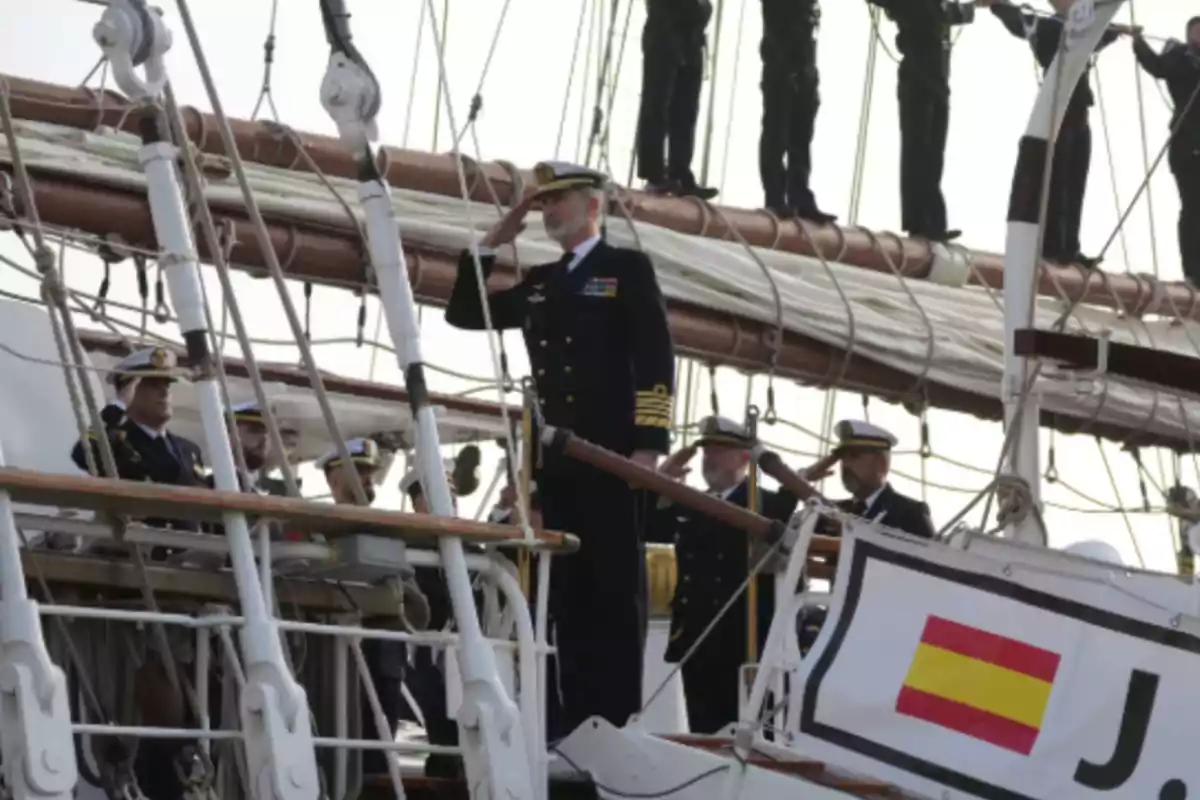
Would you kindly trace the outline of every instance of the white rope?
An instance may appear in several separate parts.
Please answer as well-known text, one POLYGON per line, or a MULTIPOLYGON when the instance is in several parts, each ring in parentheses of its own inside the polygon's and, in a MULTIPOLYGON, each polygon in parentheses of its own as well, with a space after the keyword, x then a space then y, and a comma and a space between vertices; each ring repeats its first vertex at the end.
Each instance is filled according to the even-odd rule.
MULTIPOLYGON (((510 409, 504 383, 504 370, 501 362, 497 340, 501 333, 496 331, 493 324, 484 270, 476 245, 478 233, 475 228, 473 218, 473 205, 456 136, 452 152, 455 161, 462 199, 463 213, 470 238, 469 251, 472 259, 494 376, 494 386, 498 403, 502 410, 502 419, 509 419, 510 409)), ((443 39, 438 35, 436 10, 432 0, 425 1, 437 56, 440 90, 443 96, 448 120, 452 131, 457 131, 447 75, 443 39)), ((518 454, 511 425, 504 425, 505 448, 511 464, 518 464, 518 454)), ((528 497, 521 497, 523 531, 526 539, 531 539, 535 536, 528 522, 528 497)))
MULTIPOLYGON (((944 287, 924 281, 910 281, 898 288, 895 274, 879 273, 838 264, 834 253, 826 260, 755 247, 752 257, 742 244, 686 235, 638 222, 636 239, 625 225, 612 226, 608 236, 618 246, 639 246, 652 256, 663 292, 671 300, 718 311, 741 319, 772 324, 770 285, 755 256, 766 266, 781 295, 785 330, 846 349, 848 319, 853 316, 853 354, 986 397, 997 397, 1002 365, 999 350, 1003 318, 995 294, 987 289, 944 287), (925 371, 930 338, 921 311, 927 314, 937 336, 935 364, 925 371), (921 310, 915 308, 908 291, 919 300, 921 310)), ((18 122, 18 134, 28 160, 42 171, 64 174, 124 190, 144 191, 145 183, 137 167, 137 141, 126 135, 88 134, 38 123, 18 122)), ((260 208, 282 218, 337 226, 346 214, 315 176, 246 164, 246 175, 260 208)), ((474 234, 463 225, 463 200, 398 189, 392 193, 403 235, 408 244, 433 251, 456 252, 474 245, 474 234)), ((1134 341, 1129 321, 1106 309, 1078 307, 1063 293, 1072 313, 1062 329, 1111 329, 1114 341, 1134 341)), ((1098 421, 1132 427, 1141 426, 1149 399, 1139 390, 1115 386, 1098 421)), ((536 212, 531 214, 529 228, 515 243, 522 262, 539 263, 552 260, 559 249, 538 229, 536 212)), ((1163 349, 1192 353, 1199 329, 1193 322, 1150 322, 1163 349)), ((1046 383, 1043 396, 1048 410, 1077 416, 1096 407, 1088 397, 1078 397, 1070 386, 1046 383)), ((205 190, 208 201, 234 209, 242 204, 241 193, 228 181, 211 180, 205 190)), ((1060 318, 1064 302, 1040 297, 1036 305, 1036 325, 1051 328, 1060 318)), ((1162 409, 1153 431, 1180 435, 1186 429, 1179 409, 1162 409)), ((351 197, 354 181, 329 176, 328 181, 342 196, 351 197)), ((839 374, 802 374, 805 379, 837 381, 839 374)), ((475 219, 494 212, 486 205, 471 206, 475 219)), ((512 263, 505 247, 497 258, 500 263, 512 263)), ((1189 400, 1182 408, 1194 415, 1197 407, 1189 400)), ((0 146, 0 162, 8 157, 0 146)), ((94 243, 95 237, 76 237, 94 243)))

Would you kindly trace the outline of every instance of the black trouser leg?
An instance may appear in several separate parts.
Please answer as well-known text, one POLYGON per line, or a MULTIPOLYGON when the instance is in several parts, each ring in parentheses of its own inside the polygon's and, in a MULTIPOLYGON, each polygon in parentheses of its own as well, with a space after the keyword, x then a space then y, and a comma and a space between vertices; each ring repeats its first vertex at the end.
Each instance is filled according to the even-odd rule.
MULTIPOLYGON (((814 65, 797 74, 793 85, 788 109, 789 117, 787 128, 787 201, 792 209, 814 210, 817 205, 809 184, 812 164, 811 147, 815 129, 815 122, 820 103, 818 75, 814 65)), ((798 46, 804 46, 802 36, 798 46)))
POLYGON ((668 132, 671 103, 680 66, 680 57, 675 36, 668 26, 658 20, 648 19, 642 34, 643 60, 643 74, 637 137, 637 154, 638 176, 652 183, 661 183, 665 176, 665 145, 668 132))
POLYGON ((1200 287, 1200 135, 1195 143, 1185 140, 1173 142, 1169 156, 1169 164, 1178 186, 1180 201, 1180 213, 1178 223, 1178 235, 1182 268, 1185 276, 1192 285, 1200 287))
POLYGON ((1086 121, 1080 122, 1066 121, 1060 129, 1054 151, 1043 241, 1043 255, 1046 259, 1062 262, 1072 261, 1080 253, 1079 234, 1082 212, 1083 195, 1086 189, 1088 167, 1090 163, 1090 129, 1086 121))
POLYGON ((925 209, 927 232, 935 235, 946 233, 948 226, 946 206, 941 186, 944 173, 945 153, 948 135, 949 115, 949 98, 944 96, 931 98, 930 109, 930 141, 927 154, 928 166, 925 209))
POLYGON ((710 735, 737 721, 739 714, 738 702, 741 659, 745 643, 734 641, 711 640, 705 642, 681 668, 690 731, 694 734, 710 735))
POLYGON ((791 76, 785 64, 772 58, 764 56, 761 84, 763 109, 759 148, 759 169, 767 207, 776 208, 786 207, 787 202, 784 158, 790 131, 792 95, 791 76))
POLYGON ((1064 235, 1064 242, 1071 257, 1082 253, 1080 237, 1083 210, 1090 168, 1092 142, 1090 125, 1085 122, 1072 132, 1073 139, 1069 164, 1069 191, 1065 199, 1066 205, 1066 229, 1064 235))
POLYGON ((668 134, 669 145, 668 178, 687 186, 695 185, 695 179, 691 167, 695 152, 696 135, 704 73, 703 49, 689 54, 678 68, 672 94, 670 100, 668 134))
MULTIPOLYGON (((362 641, 363 655, 389 730, 393 738, 399 721, 404 717, 407 704, 403 696, 402 687, 406 671, 407 649, 403 642, 368 639, 362 641)), ((360 705, 361 734, 363 739, 376 739, 380 737, 374 714, 365 689, 361 688, 360 705)), ((387 772, 386 760, 388 754, 380 750, 368 750, 363 753, 362 766, 364 774, 374 774, 387 772)))
MULTIPOLYGON (((585 467, 573 466, 569 474, 538 478, 546 527, 575 533, 581 540, 581 551, 557 559, 551 576, 550 597, 557 647, 556 689, 562 700, 561 713, 552 717, 548 733, 551 739, 567 735, 590 716, 600 716, 620 728, 641 708, 646 626, 646 590, 644 556, 639 540, 635 492, 618 478, 585 467)), ((550 707, 557 698, 552 693, 547 702, 550 707)))
POLYGON ((901 188, 902 228, 911 234, 926 236, 942 236, 946 231, 946 212, 940 186, 943 169, 948 120, 948 98, 927 88, 914 85, 902 80, 898 89, 901 145, 901 188))

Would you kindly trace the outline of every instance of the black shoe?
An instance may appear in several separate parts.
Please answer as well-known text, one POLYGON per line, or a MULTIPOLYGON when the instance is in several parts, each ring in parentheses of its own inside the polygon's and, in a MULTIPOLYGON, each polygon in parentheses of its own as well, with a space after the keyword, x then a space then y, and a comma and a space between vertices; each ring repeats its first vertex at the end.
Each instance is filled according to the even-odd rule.
POLYGON ((647 194, 658 196, 670 196, 676 193, 676 187, 672 182, 664 181, 647 181, 642 190, 647 194))
POLYGON ((923 239, 931 242, 948 243, 961 237, 961 230, 955 229, 944 230, 946 231, 934 232, 908 231, 909 238, 923 239))
POLYGON ((719 194, 719 188, 702 186, 693 181, 682 181, 675 183, 674 193, 682 197, 696 197, 702 200, 707 201, 711 200, 719 194))
POLYGON ((837 216, 825 212, 814 206, 798 207, 792 211, 794 216, 814 223, 818 225, 827 225, 832 224, 837 220, 837 216))
POLYGON ((1090 257, 1078 252, 1072 260, 1073 262, 1078 264, 1089 270, 1093 270, 1097 269, 1102 261, 1102 259, 1098 257, 1090 257))

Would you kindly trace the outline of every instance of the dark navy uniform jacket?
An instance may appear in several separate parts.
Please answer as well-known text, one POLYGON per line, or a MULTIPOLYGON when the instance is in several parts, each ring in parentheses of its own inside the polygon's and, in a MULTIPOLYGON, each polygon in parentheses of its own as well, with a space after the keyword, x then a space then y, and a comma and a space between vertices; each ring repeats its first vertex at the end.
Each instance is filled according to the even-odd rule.
MULTIPOLYGON (((856 499, 841 500, 835 504, 844 511, 872 520, 881 515, 880 524, 922 538, 932 539, 936 534, 928 505, 921 501, 902 495, 887 484, 868 507, 856 499)), ((798 623, 798 639, 801 653, 806 654, 813 644, 826 617, 826 608, 807 608, 800 616, 798 623)), ((836 529, 817 528, 819 533, 840 536, 840 527, 836 529)), ((826 559, 827 563, 836 568, 838 558, 830 556, 826 559)))
MULTIPOLYGON (((120 407, 108 406, 101 412, 106 424, 106 434, 113 452, 119 479, 142 481, 181 486, 208 486, 200 448, 190 440, 167 432, 154 439, 140 426, 123 415, 118 418, 112 410, 120 407)), ((188 530, 199 530, 198 522, 148 519, 145 523, 152 526, 188 530)), ((72 460, 85 472, 88 468, 82 442, 77 442, 72 451, 72 460)), ((97 442, 90 433, 89 441, 100 476, 105 476, 97 442)))
MULTIPOLYGON (((679 661, 742 584, 753 566, 749 560, 750 543, 746 534, 700 513, 679 505, 670 505, 656 510, 647 534, 647 541, 675 545, 677 581, 672 603, 671 625, 665 660, 673 663, 679 661)), ((747 613, 744 594, 726 613, 710 635, 712 646, 723 650, 730 648, 742 657, 745 652, 747 613)), ((760 490, 759 513, 773 519, 788 520, 796 507, 798 499, 789 493, 760 490)), ((757 609, 759 638, 764 641, 773 615, 774 578, 760 573, 757 609)), ((748 482, 743 482, 725 499, 731 504, 747 508, 748 482)))
POLYGON ((880 7, 897 25, 896 46, 903 57, 898 70, 900 88, 948 96, 953 26, 969 24, 974 21, 974 6, 969 2, 955 2, 951 0, 867 0, 871 4, 880 7))
POLYGON ((1174 141, 1188 140, 1189 146, 1200 147, 1200 101, 1191 100, 1200 85, 1200 53, 1180 43, 1173 43, 1164 48, 1163 53, 1156 53, 1143 38, 1135 38, 1133 44, 1135 55, 1141 67, 1156 78, 1164 80, 1174 106, 1171 121, 1172 127, 1179 126, 1174 141))
MULTIPOLYGON (((1064 20, 1058 16, 1045 17, 1031 13, 1008 2, 1002 2, 991 6, 991 11, 1012 35, 1028 41, 1036 60, 1044 70, 1048 70, 1060 50, 1060 40, 1064 31, 1064 20)), ((1072 92, 1064 120, 1067 124, 1086 121, 1088 110, 1096 102, 1090 86, 1090 73, 1091 67, 1090 63, 1072 92)), ((1097 53, 1116 40, 1120 34, 1111 27, 1105 31, 1096 47, 1097 53)))
MULTIPOLYGON (((650 260, 643 252, 610 246, 602 240, 568 273, 569 253, 557 262, 531 267, 517 286, 488 294, 492 323, 496 330, 522 328, 541 409, 547 424, 565 428, 596 444, 626 456, 637 449, 667 453, 674 388, 674 354, 665 305, 650 260)), ((473 257, 465 251, 459 259, 458 274, 445 314, 446 322, 458 328, 480 330, 485 327, 473 257)), ((480 257, 486 278, 494 267, 494 256, 480 257)))

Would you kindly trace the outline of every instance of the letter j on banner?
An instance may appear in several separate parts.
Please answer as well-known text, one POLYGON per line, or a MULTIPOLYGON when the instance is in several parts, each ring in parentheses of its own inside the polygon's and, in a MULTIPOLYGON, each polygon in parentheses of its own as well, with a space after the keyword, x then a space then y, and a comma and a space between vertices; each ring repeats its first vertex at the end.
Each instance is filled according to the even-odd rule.
POLYGON ((972 737, 1023 755, 1029 755, 1036 743, 1061 658, 1059 654, 1019 641, 929 614, 905 681, 896 700, 896 711, 901 714, 972 737))

